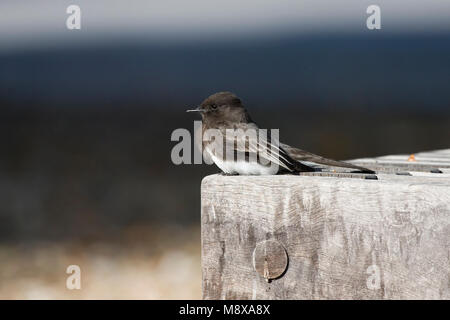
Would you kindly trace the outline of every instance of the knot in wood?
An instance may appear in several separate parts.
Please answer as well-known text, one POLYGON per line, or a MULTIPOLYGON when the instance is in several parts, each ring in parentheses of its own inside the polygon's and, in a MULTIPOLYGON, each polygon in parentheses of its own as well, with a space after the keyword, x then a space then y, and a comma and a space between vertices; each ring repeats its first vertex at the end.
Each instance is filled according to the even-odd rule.
POLYGON ((262 277, 268 281, 278 278, 283 275, 287 267, 288 261, 288 256, 286 251, 283 245, 279 242, 275 240, 267 240, 257 243, 253 253, 253 258, 254 268, 262 277))

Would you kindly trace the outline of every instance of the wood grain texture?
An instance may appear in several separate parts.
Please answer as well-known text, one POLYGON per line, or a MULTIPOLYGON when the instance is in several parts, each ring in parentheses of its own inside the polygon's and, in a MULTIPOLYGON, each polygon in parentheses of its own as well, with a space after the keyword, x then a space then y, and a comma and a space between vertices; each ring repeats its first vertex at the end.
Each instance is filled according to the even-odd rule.
POLYGON ((359 165, 366 166, 369 168, 378 172, 389 173, 395 173, 399 171, 404 171, 429 172, 434 170, 447 171, 446 169, 450 170, 450 154, 449 150, 441 150, 426 152, 421 152, 413 154, 414 158, 414 161, 408 161, 412 155, 391 155, 374 158, 365 158, 348 161, 359 165))
MULTIPOLYGON (((448 174, 429 174, 422 171, 421 175, 401 176, 393 174, 378 174, 378 180, 369 180, 339 177, 281 175, 277 176, 229 176, 213 175, 204 178, 202 182, 202 251, 203 295, 204 299, 450 299, 450 180, 448 174), (265 240, 277 240, 286 250, 289 263, 284 275, 268 283, 255 269, 253 263, 253 253, 257 244, 265 240)), ((439 151, 442 156, 450 158, 450 152, 439 151)))

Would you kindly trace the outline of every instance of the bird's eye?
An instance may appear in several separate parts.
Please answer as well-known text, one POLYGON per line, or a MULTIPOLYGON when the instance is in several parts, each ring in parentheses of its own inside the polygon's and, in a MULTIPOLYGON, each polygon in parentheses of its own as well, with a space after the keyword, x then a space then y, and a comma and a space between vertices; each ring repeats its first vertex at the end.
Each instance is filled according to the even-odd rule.
POLYGON ((212 110, 213 109, 217 109, 217 105, 213 104, 215 105, 211 105, 212 110))

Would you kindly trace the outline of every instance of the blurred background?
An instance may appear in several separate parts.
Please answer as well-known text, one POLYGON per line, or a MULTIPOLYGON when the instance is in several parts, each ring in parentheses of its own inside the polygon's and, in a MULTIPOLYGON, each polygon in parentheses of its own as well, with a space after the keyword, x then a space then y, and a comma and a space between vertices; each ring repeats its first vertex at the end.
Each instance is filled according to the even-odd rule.
POLYGON ((208 1, 98 0, 1 0, 0 8, 0 299, 178 299, 201 298, 200 237, 200 185, 202 177, 219 171, 212 165, 173 165, 169 154, 176 143, 170 141, 172 130, 179 128, 193 129, 194 115, 183 112, 216 91, 232 91, 241 97, 252 116, 264 128, 279 128, 282 141, 331 158, 344 159, 450 148, 450 2, 433 0, 364 1, 358 0, 333 1, 249 0, 208 1), (66 267, 72 263, 81 267, 82 290, 66 290, 66 267), (66 9, 71 3, 81 7, 81 30, 68 30, 66 9), (381 30, 368 30, 366 9, 372 3, 381 7, 381 30))

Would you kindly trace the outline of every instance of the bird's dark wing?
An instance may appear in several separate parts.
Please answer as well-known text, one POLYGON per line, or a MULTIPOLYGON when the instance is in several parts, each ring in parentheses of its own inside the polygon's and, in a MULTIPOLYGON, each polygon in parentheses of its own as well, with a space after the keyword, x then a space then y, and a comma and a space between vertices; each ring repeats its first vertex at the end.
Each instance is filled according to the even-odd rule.
POLYGON ((224 159, 227 145, 233 150, 233 154, 243 156, 247 159, 258 159, 259 162, 272 163, 277 165, 280 171, 296 172, 297 171, 313 171, 314 169, 299 163, 290 157, 288 153, 284 149, 280 147, 277 141, 273 141, 270 135, 270 130, 266 130, 268 135, 260 134, 259 128, 253 123, 244 123, 236 126, 233 129, 233 134, 227 133, 226 129, 221 129, 220 132, 224 138, 223 155, 218 155, 224 159), (253 129, 253 134, 250 133, 253 129))
POLYGON ((279 144, 289 155, 293 159, 297 161, 303 161, 312 162, 325 165, 339 167, 349 168, 353 169, 358 170, 364 173, 375 173, 375 172, 366 168, 355 165, 345 162, 328 159, 318 155, 296 148, 290 146, 285 144, 279 144))

